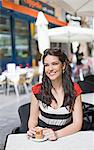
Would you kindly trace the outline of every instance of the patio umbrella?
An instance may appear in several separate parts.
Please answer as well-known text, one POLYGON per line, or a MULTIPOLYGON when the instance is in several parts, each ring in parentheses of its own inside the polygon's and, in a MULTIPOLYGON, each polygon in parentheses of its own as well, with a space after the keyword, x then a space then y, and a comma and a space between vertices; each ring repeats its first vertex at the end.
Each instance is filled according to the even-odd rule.
POLYGON ((38 41, 39 49, 42 54, 44 50, 45 49, 50 47, 50 42, 68 43, 68 42, 70 43, 74 41, 83 42, 90 42, 94 41, 94 30, 89 28, 77 27, 72 26, 58 27, 53 28, 49 29, 48 28, 48 24, 46 19, 43 13, 44 12, 39 12, 38 18, 36 22, 37 30, 37 35, 36 33, 35 37, 38 41))
POLYGON ((48 48, 50 47, 50 43, 48 35, 48 22, 43 13, 43 12, 40 11, 38 14, 38 16, 36 22, 37 31, 38 45, 40 53, 43 54, 43 51, 48 48))
POLYGON ((93 42, 94 40, 94 31, 93 29, 78 27, 68 26, 64 26, 66 27, 58 27, 50 29, 48 29, 48 34, 51 42, 67 43, 69 42, 69 43, 74 41, 83 42, 93 42))

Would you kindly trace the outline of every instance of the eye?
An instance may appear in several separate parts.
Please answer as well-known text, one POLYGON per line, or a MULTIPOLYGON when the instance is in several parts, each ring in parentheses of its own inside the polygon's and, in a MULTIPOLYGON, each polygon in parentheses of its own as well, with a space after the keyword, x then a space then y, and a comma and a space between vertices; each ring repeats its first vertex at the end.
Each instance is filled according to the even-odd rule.
POLYGON ((59 65, 59 62, 53 62, 52 65, 59 65))

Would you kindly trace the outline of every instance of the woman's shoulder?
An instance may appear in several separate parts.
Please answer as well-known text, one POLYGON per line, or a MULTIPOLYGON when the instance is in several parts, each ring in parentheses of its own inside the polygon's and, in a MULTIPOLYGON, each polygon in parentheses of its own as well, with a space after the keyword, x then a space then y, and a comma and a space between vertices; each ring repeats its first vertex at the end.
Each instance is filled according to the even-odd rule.
POLYGON ((82 92, 83 92, 78 83, 74 82, 74 89, 76 92, 76 96, 80 95, 82 92))
POLYGON ((36 85, 32 86, 32 90, 34 94, 39 94, 41 89, 41 83, 37 83, 39 84, 34 84, 36 85))

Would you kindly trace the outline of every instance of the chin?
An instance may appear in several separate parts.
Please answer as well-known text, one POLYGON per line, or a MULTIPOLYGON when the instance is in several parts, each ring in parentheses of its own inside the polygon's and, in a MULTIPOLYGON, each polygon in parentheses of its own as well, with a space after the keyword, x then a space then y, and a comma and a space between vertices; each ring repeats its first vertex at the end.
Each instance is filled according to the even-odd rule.
POLYGON ((58 79, 55 77, 49 77, 50 81, 51 79, 52 81, 58 79))

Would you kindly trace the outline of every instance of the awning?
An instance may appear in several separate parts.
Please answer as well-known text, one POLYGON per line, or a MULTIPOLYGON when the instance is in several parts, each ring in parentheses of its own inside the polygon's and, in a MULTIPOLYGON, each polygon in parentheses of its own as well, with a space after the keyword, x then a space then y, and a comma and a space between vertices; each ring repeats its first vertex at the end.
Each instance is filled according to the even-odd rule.
MULTIPOLYGON (((34 9, 19 5, 20 4, 15 4, 12 2, 7 2, 6 0, 2 0, 2 6, 6 8, 20 13, 31 16, 32 17, 37 18, 38 14, 39 11, 35 10, 34 9)), ((58 19, 52 16, 45 14, 44 14, 46 18, 48 21, 49 22, 58 26, 65 26, 68 24, 66 22, 58 20, 58 19)))

